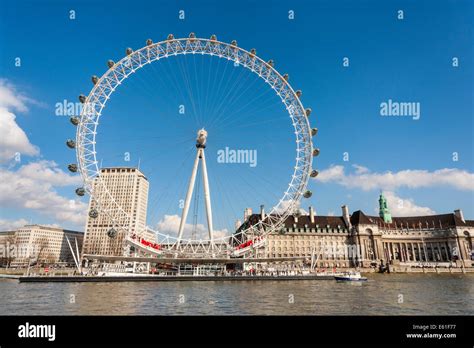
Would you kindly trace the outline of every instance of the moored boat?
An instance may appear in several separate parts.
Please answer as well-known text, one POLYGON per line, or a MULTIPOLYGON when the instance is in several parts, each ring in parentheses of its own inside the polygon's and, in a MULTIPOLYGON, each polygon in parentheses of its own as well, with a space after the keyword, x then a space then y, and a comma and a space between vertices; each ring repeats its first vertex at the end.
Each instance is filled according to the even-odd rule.
POLYGON ((362 276, 361 276, 360 272, 349 272, 342 275, 339 275, 334 277, 336 281, 367 281, 367 278, 362 276))

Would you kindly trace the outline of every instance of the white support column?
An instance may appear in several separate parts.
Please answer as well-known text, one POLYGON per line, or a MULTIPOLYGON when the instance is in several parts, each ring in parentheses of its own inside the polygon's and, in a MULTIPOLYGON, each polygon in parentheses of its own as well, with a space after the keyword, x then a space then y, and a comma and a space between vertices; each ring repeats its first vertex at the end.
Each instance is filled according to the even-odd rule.
POLYGON ((77 259, 76 258, 75 254, 74 249, 73 249, 68 237, 66 236, 65 236, 72 255, 73 257, 73 259, 78 270, 80 273, 80 267, 77 259))
POLYGON ((179 246, 182 238, 193 193, 199 162, 202 161, 202 179, 203 181, 206 210, 208 229, 211 249, 214 249, 213 232, 213 227, 212 212, 210 192, 207 169, 204 150, 205 148, 207 133, 203 128, 198 133, 197 141, 196 145, 197 151, 192 173, 189 183, 189 185, 185 200, 183 211, 178 232, 178 237, 177 246, 179 246))
POLYGON ((208 179, 206 162, 205 158, 204 149, 200 148, 202 149, 199 149, 201 153, 202 165, 202 171, 204 186, 204 191, 206 207, 206 211, 208 227, 209 236, 211 243, 211 248, 214 248, 213 235, 212 209, 211 205, 210 196, 210 192, 208 179))
POLYGON ((199 162, 200 152, 201 149, 198 149, 195 160, 193 168, 191 177, 189 183, 188 190, 186 195, 185 202, 179 228, 178 235, 178 245, 179 245, 182 238, 183 233, 187 217, 189 210, 190 203, 192 196, 195 183, 196 175, 199 162))
POLYGON ((82 273, 82 259, 81 261, 80 256, 78 244, 77 237, 75 239, 75 243, 77 255, 77 259, 79 266, 79 273, 82 273))

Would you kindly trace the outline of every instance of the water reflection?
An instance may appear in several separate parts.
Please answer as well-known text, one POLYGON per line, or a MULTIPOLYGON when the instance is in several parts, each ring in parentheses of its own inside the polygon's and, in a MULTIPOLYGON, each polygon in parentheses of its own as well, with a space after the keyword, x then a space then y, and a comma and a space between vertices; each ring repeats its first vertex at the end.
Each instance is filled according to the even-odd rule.
POLYGON ((79 315, 232 315, 374 315, 378 314, 393 315, 428 314, 439 315, 474 314, 474 275, 427 275, 402 274, 382 275, 369 275, 369 281, 360 283, 327 281, 279 281, 208 282, 90 283, 39 283, 21 284, 14 280, 0 280, 0 314, 11 315, 52 315, 56 314, 79 315))

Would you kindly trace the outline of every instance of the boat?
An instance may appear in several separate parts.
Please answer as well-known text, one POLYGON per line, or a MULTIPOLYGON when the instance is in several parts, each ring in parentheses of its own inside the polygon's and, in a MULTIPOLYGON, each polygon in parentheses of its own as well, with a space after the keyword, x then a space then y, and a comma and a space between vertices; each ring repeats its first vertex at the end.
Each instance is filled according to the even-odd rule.
POLYGON ((332 277, 341 276, 345 276, 346 274, 345 272, 335 271, 327 272, 324 270, 314 273, 319 277, 332 277))
POLYGON ((367 281, 367 278, 362 276, 361 276, 360 272, 349 272, 342 275, 338 275, 334 277, 336 281, 367 281))

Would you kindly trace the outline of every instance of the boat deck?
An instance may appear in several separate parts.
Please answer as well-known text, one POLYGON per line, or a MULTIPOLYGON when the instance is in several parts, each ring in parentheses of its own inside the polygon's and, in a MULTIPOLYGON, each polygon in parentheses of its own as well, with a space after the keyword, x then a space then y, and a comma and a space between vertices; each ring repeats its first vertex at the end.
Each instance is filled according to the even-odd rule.
POLYGON ((127 282, 174 281, 285 281, 308 280, 334 280, 334 276, 328 275, 317 276, 315 275, 300 275, 278 276, 176 276, 142 275, 134 275, 132 276, 23 276, 18 278, 20 282, 24 283, 31 282, 127 282))

